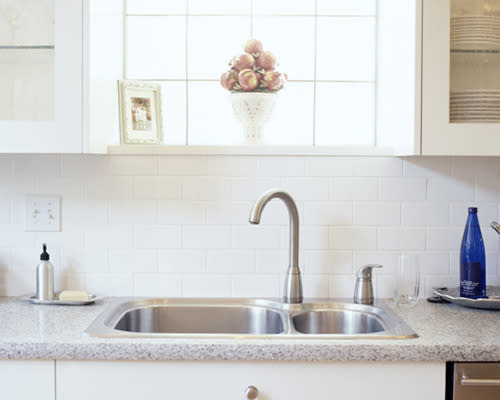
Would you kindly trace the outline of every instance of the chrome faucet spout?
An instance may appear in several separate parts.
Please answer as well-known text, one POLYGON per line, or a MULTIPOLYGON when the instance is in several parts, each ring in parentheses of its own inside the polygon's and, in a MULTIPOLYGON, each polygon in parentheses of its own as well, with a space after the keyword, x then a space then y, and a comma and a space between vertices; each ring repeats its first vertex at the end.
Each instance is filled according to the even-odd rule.
POLYGON ((295 202, 291 195, 284 190, 276 189, 272 189, 262 194, 255 202, 250 213, 249 222, 253 224, 259 224, 261 219, 262 211, 268 202, 275 198, 281 199, 285 204, 289 213, 289 227, 290 232, 289 239, 289 265, 283 293, 283 302, 291 304, 297 303, 301 303, 303 299, 301 278, 299 264, 299 216, 297 207, 295 202))

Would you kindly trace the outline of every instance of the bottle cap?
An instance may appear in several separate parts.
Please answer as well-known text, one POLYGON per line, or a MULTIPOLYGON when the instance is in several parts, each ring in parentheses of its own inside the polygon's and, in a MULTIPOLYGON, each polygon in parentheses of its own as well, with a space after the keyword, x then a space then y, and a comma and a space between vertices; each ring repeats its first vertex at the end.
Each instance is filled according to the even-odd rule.
POLYGON ((477 209, 478 211, 477 207, 469 207, 468 210, 469 213, 477 213, 477 209))
POLYGON ((48 261, 50 259, 50 255, 47 252, 47 247, 45 243, 44 243, 42 247, 43 247, 43 251, 41 255, 40 256, 40 260, 43 261, 48 261))

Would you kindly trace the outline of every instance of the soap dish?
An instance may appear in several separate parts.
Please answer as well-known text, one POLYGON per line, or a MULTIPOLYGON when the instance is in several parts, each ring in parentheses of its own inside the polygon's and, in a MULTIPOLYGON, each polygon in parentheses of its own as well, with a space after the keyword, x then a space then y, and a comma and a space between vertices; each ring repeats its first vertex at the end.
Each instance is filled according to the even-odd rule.
POLYGON ((57 298, 50 300, 42 300, 38 299, 35 295, 28 297, 29 301, 34 304, 45 305, 65 305, 78 306, 91 304, 96 301, 98 297, 92 294, 89 294, 89 299, 85 300, 59 300, 58 297, 59 296, 57 293, 57 298))

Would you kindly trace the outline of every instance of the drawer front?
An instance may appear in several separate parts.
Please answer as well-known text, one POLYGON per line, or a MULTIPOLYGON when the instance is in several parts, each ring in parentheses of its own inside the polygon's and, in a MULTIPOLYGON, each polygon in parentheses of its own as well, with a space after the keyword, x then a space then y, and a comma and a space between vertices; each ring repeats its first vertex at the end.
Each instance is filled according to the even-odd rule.
POLYGON ((445 363, 394 363, 362 362, 311 363, 289 362, 181 362, 177 361, 167 362, 57 361, 57 400, 78 400, 119 398, 123 400, 160 400, 164 399, 189 400, 243 400, 248 399, 267 400, 337 400, 358 398, 406 400, 440 400, 444 399, 445 363), (252 385, 258 390, 249 389, 252 385))
POLYGON ((486 400, 496 400, 500 399, 500 363, 456 363, 454 366, 454 400, 473 400, 477 399, 486 400))

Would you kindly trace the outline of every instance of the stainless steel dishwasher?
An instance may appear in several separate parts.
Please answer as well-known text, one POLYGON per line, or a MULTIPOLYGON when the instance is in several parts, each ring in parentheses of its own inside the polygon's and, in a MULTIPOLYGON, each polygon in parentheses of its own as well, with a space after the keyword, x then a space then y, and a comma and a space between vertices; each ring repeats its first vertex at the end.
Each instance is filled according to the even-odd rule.
POLYGON ((473 363, 448 363, 447 367, 447 400, 500 400, 500 363, 473 363))

